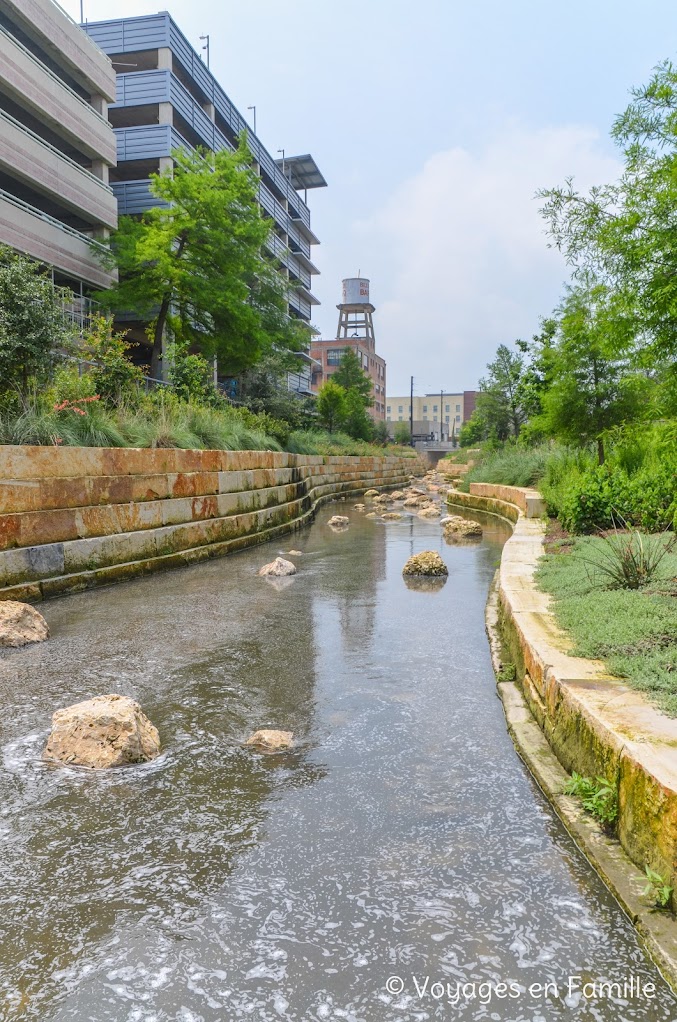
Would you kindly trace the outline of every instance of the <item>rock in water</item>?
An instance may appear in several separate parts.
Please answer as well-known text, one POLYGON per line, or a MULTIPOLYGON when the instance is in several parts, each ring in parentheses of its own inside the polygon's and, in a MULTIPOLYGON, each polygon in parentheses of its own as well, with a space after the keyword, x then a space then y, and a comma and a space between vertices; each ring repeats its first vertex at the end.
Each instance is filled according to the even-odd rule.
POLYGON ((403 570, 403 575, 408 576, 425 576, 432 577, 448 575, 448 568, 438 553, 434 551, 424 551, 410 557, 405 564, 403 570))
POLYGON ((373 488, 366 490, 364 496, 367 497, 373 497, 378 495, 379 491, 373 488))
POLYGON ((389 521, 400 520, 404 517, 400 513, 396 512, 387 512, 381 515, 382 520, 389 521))
POLYGON ((0 647, 20 647, 31 643, 45 641, 49 636, 49 630, 46 622, 40 613, 31 605, 15 601, 0 601, 0 647))
POLYGON ((283 558, 278 556, 275 560, 261 567, 258 572, 258 576, 265 576, 282 577, 297 574, 296 566, 291 562, 283 558))
POLYGON ((439 508, 435 505, 431 505, 425 507, 418 512, 418 516, 422 518, 435 518, 440 516, 441 512, 439 508))
POLYGON ((161 750, 158 731, 145 715, 137 701, 114 693, 93 698, 55 712, 52 719, 52 728, 44 753, 44 759, 69 765, 102 768, 114 767, 150 761, 157 757, 161 750))
POLYGON ((290 556, 302 556, 303 552, 299 550, 289 550, 288 552, 290 556))
POLYGON ((292 732, 272 729, 262 729, 257 731, 244 743, 248 746, 255 746, 266 752, 271 752, 286 751, 292 749, 294 745, 292 732))
POLYGON ((328 520, 328 525, 334 527, 343 527, 349 525, 349 519, 347 516, 335 515, 328 520))
POLYGON ((451 516, 448 521, 445 521, 444 526, 445 531, 453 534, 457 534, 463 537, 481 537, 483 534, 483 530, 480 524, 474 521, 463 518, 459 516, 451 516))

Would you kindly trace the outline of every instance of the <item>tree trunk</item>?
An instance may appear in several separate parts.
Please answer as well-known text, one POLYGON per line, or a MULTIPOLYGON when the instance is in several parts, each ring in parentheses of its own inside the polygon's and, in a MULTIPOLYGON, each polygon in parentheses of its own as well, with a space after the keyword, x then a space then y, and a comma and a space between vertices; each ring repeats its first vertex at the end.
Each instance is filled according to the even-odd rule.
POLYGON ((151 359, 151 377, 156 380, 163 379, 163 341, 165 328, 170 305, 170 298, 165 298, 161 304, 155 326, 153 340, 153 345, 151 359))
POLYGON ((597 445, 598 463, 600 466, 604 464, 605 460, 604 440, 600 437, 597 441, 597 445))

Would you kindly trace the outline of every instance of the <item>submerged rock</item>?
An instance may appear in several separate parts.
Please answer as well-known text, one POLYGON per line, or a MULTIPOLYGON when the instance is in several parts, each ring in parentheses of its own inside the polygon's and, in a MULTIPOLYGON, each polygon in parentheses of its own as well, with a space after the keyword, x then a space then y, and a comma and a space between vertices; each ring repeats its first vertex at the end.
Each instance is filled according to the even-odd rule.
POLYGON ((393 520, 400 520, 404 517, 400 513, 396 512, 386 512, 381 515, 382 520, 390 521, 393 520))
POLYGON ((302 556, 303 552, 299 550, 289 550, 288 552, 289 556, 302 556))
POLYGON ((244 743, 248 746, 254 746, 266 752, 274 752, 290 750, 294 747, 293 732, 271 729, 259 729, 244 743))
POLYGON ((438 576, 404 575, 403 578, 405 584, 408 589, 421 592, 436 592, 442 589, 446 583, 448 576, 444 575, 438 576))
POLYGON ((161 751, 158 731, 143 712, 139 704, 131 698, 115 694, 109 694, 93 698, 54 712, 52 720, 52 728, 44 753, 44 758, 49 761, 92 768, 106 768, 146 762, 155 759, 161 751))
POLYGON ((49 636, 49 630, 46 622, 41 614, 31 605, 11 600, 0 601, 0 647, 17 648, 31 643, 45 641, 49 636))
POLYGON ((370 518, 372 519, 378 517, 377 513, 375 512, 370 512, 365 515, 365 518, 370 518))
POLYGON ((281 577, 293 575, 297 573, 296 566, 291 562, 283 558, 278 556, 275 560, 261 567, 258 572, 258 576, 266 576, 281 577))
POLYGON ((335 515, 328 520, 328 525, 335 528, 343 528, 349 525, 349 519, 347 516, 335 515))
POLYGON ((371 497, 378 496, 379 492, 378 490, 372 488, 367 490, 366 489, 364 496, 367 497, 371 497))
POLYGON ((366 510, 365 509, 365 504, 363 503, 358 503, 354 505, 354 509, 360 511, 366 510))
POLYGON ((448 576, 448 569, 438 552, 428 550, 411 556, 404 565, 403 570, 403 575, 408 576, 448 576))
POLYGON ((396 490, 391 492, 390 496, 392 500, 400 500, 404 499, 406 495, 402 490, 396 490))

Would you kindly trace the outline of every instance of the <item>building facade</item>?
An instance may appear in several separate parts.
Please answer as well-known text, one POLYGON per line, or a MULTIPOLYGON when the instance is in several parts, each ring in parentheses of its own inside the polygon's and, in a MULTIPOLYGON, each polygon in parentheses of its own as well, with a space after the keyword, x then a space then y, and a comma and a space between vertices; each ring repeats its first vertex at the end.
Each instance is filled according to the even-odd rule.
POLYGON ((0 242, 28 255, 51 269, 56 283, 71 287, 74 293, 73 315, 86 309, 89 292, 109 286, 115 277, 105 268, 96 247, 117 224, 117 201, 109 185, 109 171, 116 163, 116 140, 107 116, 107 104, 116 98, 116 80, 111 61, 75 22, 52 0, 0 0, 0 242))
POLYGON ((368 411, 374 421, 383 421, 386 417, 386 362, 376 351, 373 317, 374 308, 369 299, 369 279, 357 277, 344 279, 342 283, 342 302, 338 305, 339 317, 336 338, 329 340, 316 339, 312 342, 310 352, 313 362, 311 367, 312 377, 312 388, 314 392, 336 372, 346 349, 352 350, 357 356, 364 371, 372 383, 372 405, 368 411))
MULTIPOLYGON (((172 153, 179 148, 236 149, 240 134, 245 130, 259 180, 259 200, 263 215, 271 221, 268 247, 284 277, 289 281, 288 299, 289 315, 310 323, 313 306, 320 304, 311 291, 312 275, 319 273, 311 258, 312 246, 319 243, 310 226, 310 211, 305 200, 309 189, 327 185, 310 155, 273 159, 167 12, 152 15, 86 24, 87 33, 110 58, 117 73, 116 98, 108 110, 117 141, 117 167, 110 180, 122 214, 140 214, 159 201, 151 194, 149 176, 172 166, 172 153)), ((311 387, 309 370, 298 374, 300 389, 311 387)))
POLYGON ((471 416, 475 408, 477 391, 465 391, 456 393, 439 392, 413 397, 413 407, 410 395, 402 396, 388 396, 386 403, 386 420, 389 424, 392 437, 396 422, 410 423, 413 410, 413 435, 418 436, 429 436, 434 433, 434 438, 447 440, 457 436, 461 427, 471 416))

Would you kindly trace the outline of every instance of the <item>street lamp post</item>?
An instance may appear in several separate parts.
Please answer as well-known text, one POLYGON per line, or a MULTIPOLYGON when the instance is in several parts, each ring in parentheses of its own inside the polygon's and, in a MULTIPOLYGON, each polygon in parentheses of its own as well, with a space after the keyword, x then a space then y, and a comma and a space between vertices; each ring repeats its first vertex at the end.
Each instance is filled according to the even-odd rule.
POLYGON ((202 50, 206 51, 206 62, 208 70, 210 66, 210 38, 209 34, 199 36, 201 41, 205 41, 205 44, 202 48, 202 50))
POLYGON ((255 136, 257 132, 256 121, 256 105, 252 105, 247 107, 247 109, 253 111, 253 127, 255 136))
POLYGON ((283 176, 287 177, 286 176, 285 159, 285 149, 283 148, 276 151, 282 154, 282 170, 283 176))

